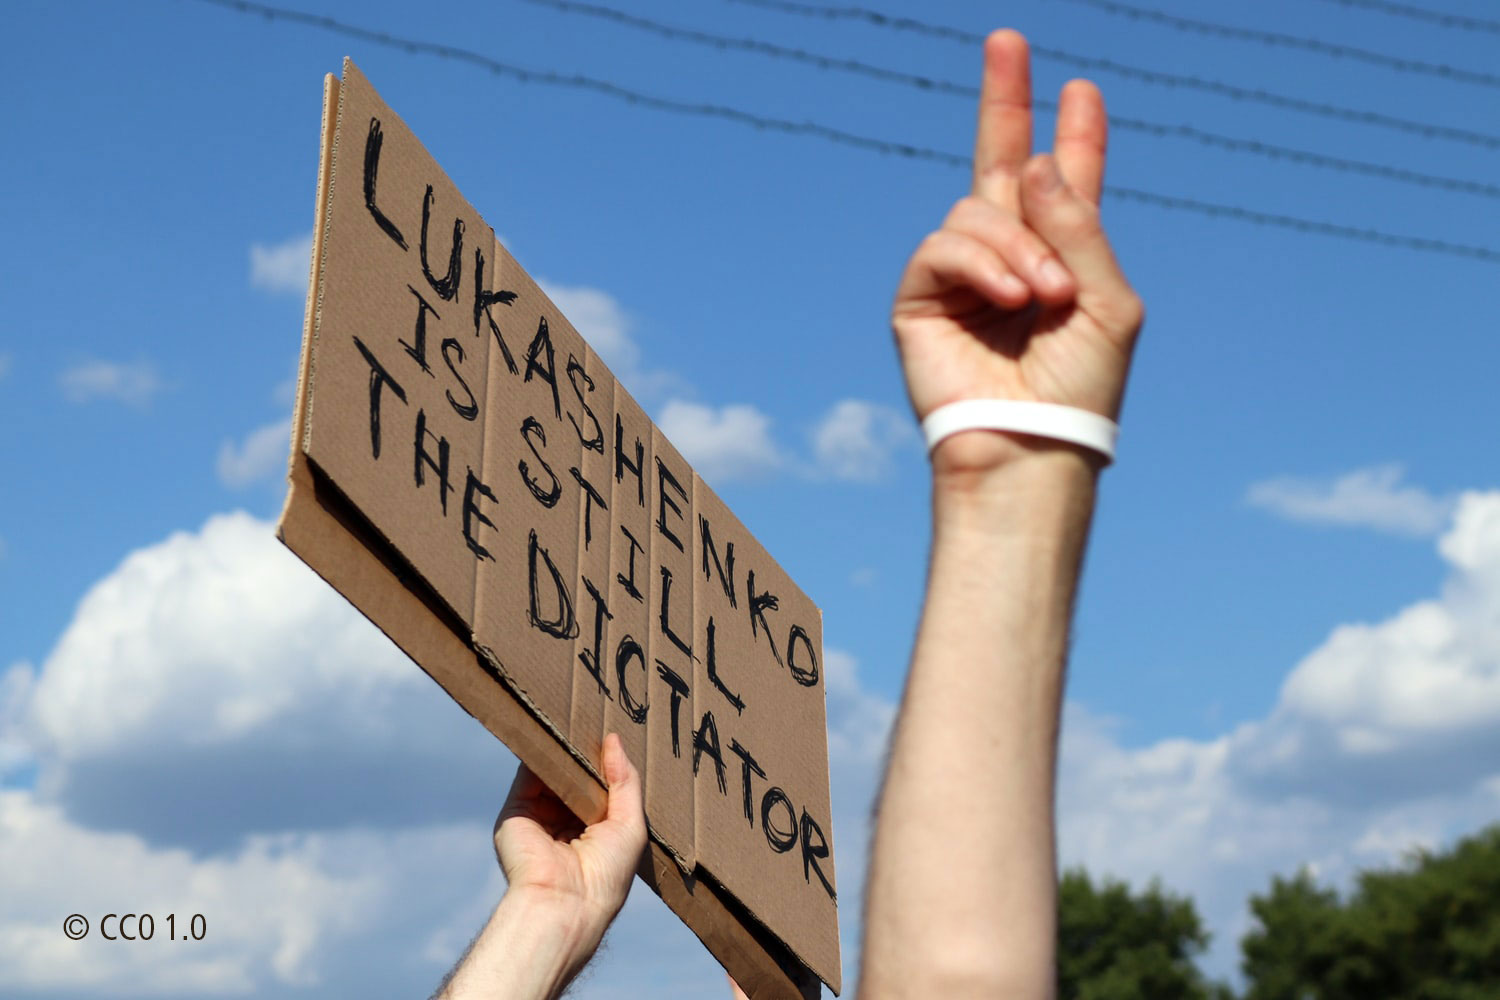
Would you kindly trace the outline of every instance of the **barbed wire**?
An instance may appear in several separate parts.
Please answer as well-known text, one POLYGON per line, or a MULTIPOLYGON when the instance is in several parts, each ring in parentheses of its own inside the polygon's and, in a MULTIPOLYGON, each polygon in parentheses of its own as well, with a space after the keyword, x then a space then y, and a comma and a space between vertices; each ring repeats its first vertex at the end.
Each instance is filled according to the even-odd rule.
MULTIPOLYGON (((195 0, 242 13, 311 26, 415 54, 426 53, 471 64, 522 82, 597 92, 638 105, 672 113, 719 118, 759 128, 811 136, 871 152, 931 161, 968 170, 971 158, 933 148, 860 136, 811 121, 797 122, 769 117, 725 106, 661 98, 587 76, 519 67, 458 46, 419 40, 342 22, 330 17, 243 0, 195 0)), ((1174 196, 1106 184, 1104 194, 1149 205, 1376 244, 1487 261, 1500 261, 1500 248, 1457 243, 1439 239, 1403 235, 1174 196)))
MULTIPOLYGON (((753 38, 734 37, 671 25, 614 8, 578 0, 524 0, 532 4, 604 20, 671 40, 701 45, 719 50, 737 50, 903 85, 924 91, 973 99, 979 96, 979 88, 948 80, 909 73, 860 61, 781 45, 753 38)), ((1212 148, 1297 163, 1306 166, 1361 174, 1397 182, 1500 200, 1500 185, 1429 174, 1390 165, 1322 154, 1252 139, 1237 138, 1183 124, 1172 124, 1112 115, 1107 118, 1112 127, 1157 137, 1187 140, 1212 148)), ((1034 107, 1056 113, 1057 103, 1037 98, 1034 107)))
MULTIPOLYGON (((1149 84, 1197 90, 1244 102, 1251 102, 1327 118, 1479 146, 1490 149, 1500 149, 1500 135, 1403 118, 1373 111, 1350 108, 1225 82, 1124 64, 1106 58, 1086 56, 1033 43, 1030 50, 1034 56, 1082 70, 1104 72, 1149 84)), ((884 27, 972 44, 983 44, 984 34, 907 17, 889 15, 865 7, 829 7, 786 0, 730 0, 730 2, 807 16, 831 19, 856 19, 884 27)))
POLYGON ((1323 0, 1347 7, 1360 8, 1437 24, 1443 27, 1500 34, 1500 20, 1487 19, 1436 11, 1417 6, 1383 0, 1323 0))
POLYGON ((1166 12, 1111 0, 1064 0, 1111 14, 1205 36, 1252 42, 1274 47, 1287 48, 1384 67, 1398 72, 1432 76, 1454 81, 1491 87, 1500 87, 1500 75, 1398 56, 1303 36, 1240 27, 1217 22, 1184 17, 1166 12))

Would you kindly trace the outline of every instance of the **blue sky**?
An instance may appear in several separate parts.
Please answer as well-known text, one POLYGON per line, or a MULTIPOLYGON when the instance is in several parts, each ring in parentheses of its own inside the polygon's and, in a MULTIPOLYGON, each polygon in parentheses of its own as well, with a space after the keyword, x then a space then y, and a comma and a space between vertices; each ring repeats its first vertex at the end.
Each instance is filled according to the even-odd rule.
MULTIPOLYGON (((321 78, 350 54, 508 245, 825 614, 840 884, 860 884, 868 803, 917 614, 927 537, 925 470, 887 333, 888 302, 905 257, 967 186, 962 169, 500 77, 466 64, 187 0, 129 4, 13 4, 0 58, 7 154, 0 161, 4 328, 0 340, 0 907, 0 988, 11 995, 338 996, 361 984, 429 990, 500 892, 486 836, 510 773, 505 752, 274 543, 315 191, 321 78), (67 913, 149 908, 207 913, 211 936, 199 956, 67 942, 56 928, 67 913)), ((1218 938, 1205 966, 1230 972, 1247 893, 1306 862, 1331 881, 1473 830, 1500 812, 1500 476, 1491 444, 1500 353, 1497 262, 1364 243, 1106 197, 1106 222, 1149 314, 1124 412, 1119 462, 1105 474, 1076 628, 1061 788, 1063 861, 1195 895, 1218 938)), ((400 36, 467 47, 506 62, 962 154, 972 137, 972 101, 756 55, 693 46, 530 3, 324 3, 303 9, 400 36)), ((1008 24, 1047 48, 1500 136, 1497 89, 1142 23, 1076 2, 1025 0, 999 8, 937 1, 878 9, 980 32, 1008 24)), ((1125 188, 1457 244, 1500 247, 1500 201, 1116 130, 1107 180, 1125 188)), ((1113 114, 1472 182, 1493 180, 1500 151, 1094 72, 1113 114)), ((980 63, 974 45, 717 1, 643 0, 630 10, 672 25, 771 41, 972 86, 980 63)), ((1222 21, 1482 71, 1493 64, 1494 38, 1326 1, 1215 5, 1222 21)), ((581 997, 700 996, 716 988, 712 961, 642 890, 581 997)), ((1076 70, 1036 57, 1036 96, 1051 96, 1076 70)), ((844 890, 845 950, 855 953, 857 893, 844 890)), ((1447 11, 1493 16, 1481 0, 1444 0, 1447 11)))

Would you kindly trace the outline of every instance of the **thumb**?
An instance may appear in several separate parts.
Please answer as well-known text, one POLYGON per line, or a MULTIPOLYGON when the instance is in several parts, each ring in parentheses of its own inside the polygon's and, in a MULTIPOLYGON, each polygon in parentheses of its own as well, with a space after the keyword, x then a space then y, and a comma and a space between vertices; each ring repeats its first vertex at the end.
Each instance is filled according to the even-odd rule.
POLYGON ((608 787, 606 822, 635 834, 638 829, 643 845, 645 828, 641 777, 628 757, 618 734, 612 732, 606 736, 602 750, 602 764, 608 787))
POLYGON ((1079 282, 1078 305, 1087 314, 1110 331, 1130 335, 1141 324, 1142 304, 1120 269, 1101 224, 1098 207, 1070 188, 1051 154, 1034 155, 1022 171, 1021 197, 1023 218, 1030 228, 1051 246, 1079 282))

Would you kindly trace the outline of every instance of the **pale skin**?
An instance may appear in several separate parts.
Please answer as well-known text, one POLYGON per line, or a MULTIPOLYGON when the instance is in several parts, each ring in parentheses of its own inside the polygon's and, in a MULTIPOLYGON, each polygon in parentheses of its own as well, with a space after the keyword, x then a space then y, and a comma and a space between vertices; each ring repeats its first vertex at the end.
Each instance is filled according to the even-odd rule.
MULTIPOLYGON (((932 453, 933 539, 925 603, 880 799, 866 899, 859 995, 864 998, 992 998, 1047 1000, 1055 996, 1056 881, 1054 803, 1057 738, 1068 630, 1102 459, 1084 448, 1026 435, 970 430, 945 439, 932 453)), ((893 305, 892 324, 911 402, 919 420, 946 403, 977 398, 1032 400, 1077 407, 1116 419, 1144 311, 1120 270, 1098 218, 1107 123, 1099 90, 1086 81, 1072 81, 1062 90, 1052 153, 1033 153, 1027 42, 1014 31, 999 31, 987 40, 972 187, 908 262, 893 305)), ((588 960, 624 901, 646 838, 639 777, 612 734, 602 752, 609 793, 606 819, 585 827, 523 766, 495 828, 495 845, 510 889, 437 996, 445 998, 555 999, 588 960)), ((732 997, 747 1000, 731 979, 732 997)))
POLYGON ((558 997, 596 951, 608 927, 625 901, 647 838, 640 776, 625 754, 617 734, 608 735, 600 752, 609 795, 606 816, 586 827, 524 765, 520 766, 505 804, 494 826, 494 845, 509 887, 489 920, 435 996, 435 1000, 546 1000, 558 997))
MULTIPOLYGON (((925 603, 880 799, 866 901, 859 996, 866 998, 946 997, 1052 998, 1055 994, 1056 884, 1054 802, 1057 735, 1069 623, 1102 460, 1085 449, 1037 437, 969 430, 942 441, 932 455, 934 532, 925 603)), ((1106 145, 1106 117, 1098 88, 1082 80, 1063 87, 1052 153, 1033 153, 1027 45, 1018 33, 1001 30, 987 39, 972 188, 909 261, 894 301, 892 323, 912 404, 919 420, 945 403, 972 398, 1019 399, 1069 405, 1116 419, 1143 309, 1112 254, 1098 215, 1106 145)))

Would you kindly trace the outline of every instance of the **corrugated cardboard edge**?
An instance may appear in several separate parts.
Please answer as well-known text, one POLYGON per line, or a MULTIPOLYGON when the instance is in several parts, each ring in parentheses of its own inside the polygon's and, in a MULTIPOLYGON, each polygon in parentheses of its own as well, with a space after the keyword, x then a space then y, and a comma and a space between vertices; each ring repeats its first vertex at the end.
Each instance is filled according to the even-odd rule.
MULTIPOLYGON (((377 626, 475 718, 504 743, 586 823, 603 817, 607 794, 597 779, 513 696, 495 697, 495 676, 448 611, 332 485, 310 465, 303 451, 311 379, 310 364, 316 317, 320 299, 329 172, 338 108, 339 79, 329 74, 324 83, 323 128, 313 252, 291 443, 288 492, 276 536, 377 626)), ((693 931, 753 1000, 810 1000, 820 995, 819 979, 750 914, 711 880, 686 876, 674 858, 653 838, 637 873, 693 931)))

